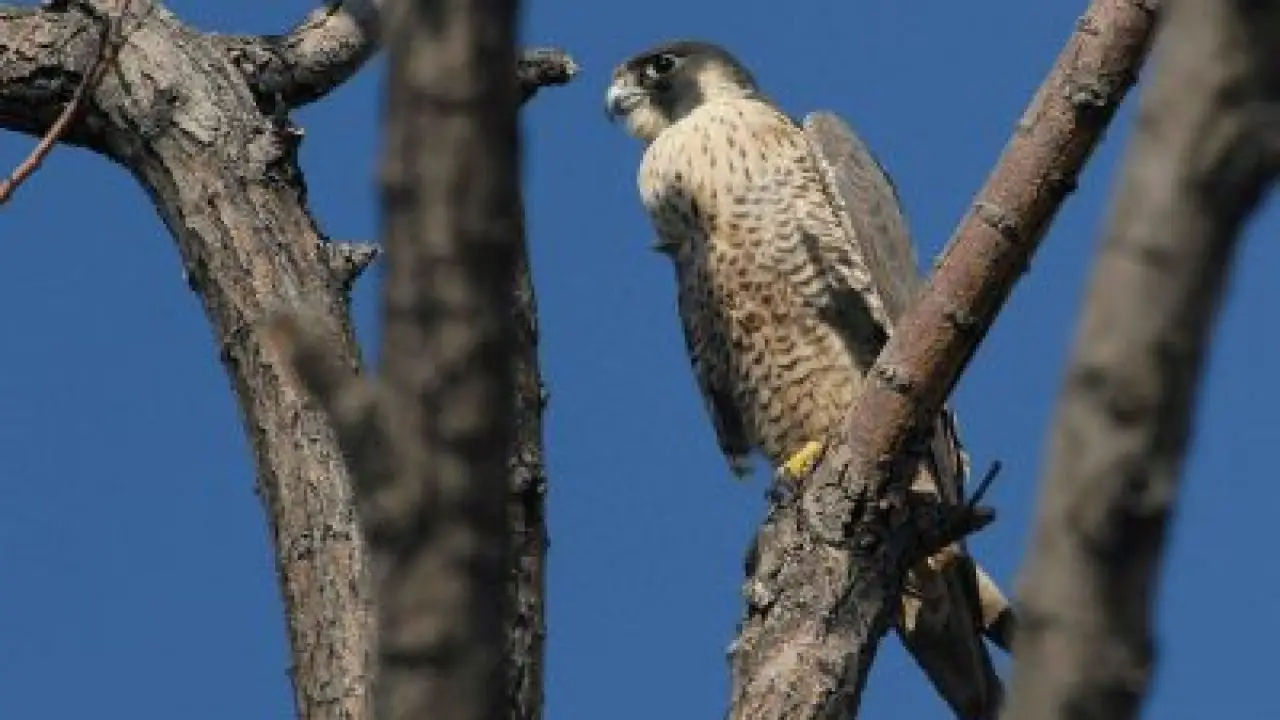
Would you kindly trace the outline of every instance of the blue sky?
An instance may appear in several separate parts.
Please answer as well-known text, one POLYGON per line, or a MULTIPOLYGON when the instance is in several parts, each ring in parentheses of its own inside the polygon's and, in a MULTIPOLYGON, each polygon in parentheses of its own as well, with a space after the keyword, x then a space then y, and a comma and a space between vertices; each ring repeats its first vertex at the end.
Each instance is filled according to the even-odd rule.
MULTIPOLYGON (((739 616, 743 553, 763 508, 764 482, 734 483, 719 456, 683 354, 668 262, 646 248, 652 235, 633 188, 640 147, 602 119, 602 92, 613 64, 645 46, 680 35, 717 40, 747 61, 769 92, 792 114, 830 108, 855 124, 895 176, 924 261, 940 250, 1086 2, 998 0, 976 3, 650 1, 641 5, 547 0, 526 9, 526 40, 567 47, 586 69, 573 86, 543 93, 525 112, 526 194, 542 331, 541 355, 551 396, 546 436, 551 480, 548 717, 558 720, 721 717, 727 695, 725 652, 739 616)), ((0 377, 0 717, 13 718, 117 717, 206 719, 291 717, 285 637, 269 548, 244 435, 206 320, 184 281, 175 250, 146 197, 126 172, 84 151, 61 148, 0 214, 0 234, 10 270, 0 291, 5 352, 0 377)), ((1269 210, 1251 228, 1217 337, 1159 605, 1159 663, 1149 717, 1192 720, 1225 711, 1243 719, 1280 716, 1266 646, 1251 640, 1280 635, 1280 620, 1267 601, 1280 591, 1280 573, 1256 540, 1280 499, 1270 452, 1280 441, 1280 422, 1273 411, 1280 343, 1266 325, 1280 297, 1274 281, 1280 215, 1269 210)), ((956 392, 962 432, 979 469, 998 457, 1006 467, 990 498, 1001 518, 970 545, 1006 588, 1016 579, 1028 537, 1046 434, 1113 175, 1133 115, 1129 104, 956 392)), ((378 230, 374 189, 382 63, 375 63, 332 97, 297 114, 307 132, 302 152, 312 206, 324 231, 335 238, 373 238, 378 230)), ((948 714, 893 638, 887 640, 871 677, 863 717, 945 718, 948 714)), ((313 6, 307 1, 183 0, 170 6, 201 29, 280 33, 313 6)), ((367 348, 377 341, 377 271, 357 287, 357 321, 367 348)), ((0 166, 13 167, 32 145, 25 136, 2 134, 0 166)))

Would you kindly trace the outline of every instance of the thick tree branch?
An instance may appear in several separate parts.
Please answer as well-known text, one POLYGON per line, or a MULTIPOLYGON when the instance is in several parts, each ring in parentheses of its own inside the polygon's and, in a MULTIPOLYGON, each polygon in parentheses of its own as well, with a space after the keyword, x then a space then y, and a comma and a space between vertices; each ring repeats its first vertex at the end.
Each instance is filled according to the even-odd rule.
MULTIPOLYGON (((515 63, 516 2, 465 0, 437 3, 403 0, 388 6, 386 28, 390 63, 384 184, 387 259, 383 369, 377 381, 346 375, 317 348, 323 344, 307 323, 283 319, 274 325, 300 373, 330 410, 355 475, 358 506, 376 567, 379 629, 376 700, 379 718, 441 717, 488 720, 513 713, 509 703, 529 699, 540 709, 540 691, 494 691, 522 675, 538 682, 540 666, 513 674, 508 651, 526 640, 509 636, 508 625, 518 593, 511 585, 511 553, 522 540, 509 535, 510 485, 518 430, 511 406, 521 354, 517 352, 519 326, 510 309, 510 294, 520 289, 523 232, 516 113, 521 93, 511 69, 515 63), (343 403, 350 396, 363 396, 373 402, 343 403)), ((541 582, 541 544, 530 558, 540 566, 528 576, 541 582)))
POLYGON ((1114 720, 1137 717, 1153 667, 1152 609, 1165 535, 1174 508, 1202 370, 1241 227, 1280 170, 1280 58, 1275 51, 1280 32, 1280 1, 1172 0, 1157 40, 1154 74, 1142 94, 1136 131, 1127 154, 1060 400, 1040 503, 1038 528, 1019 591, 1025 627, 1016 644, 1017 662, 1008 716, 1021 719, 1069 717, 1114 720))
MULTIPOLYGON (((510 615, 507 626, 509 668, 506 687, 508 717, 514 720, 535 720, 542 716, 545 625, 545 555, 548 542, 545 521, 546 478, 542 446, 542 416, 547 397, 538 368, 536 302, 528 264, 527 246, 521 241, 516 274, 507 298, 517 333, 513 394, 516 440, 508 460, 507 520, 512 551, 507 579, 510 615)), ((339 440, 352 465, 363 469, 373 487, 391 482, 393 450, 385 417, 375 399, 382 387, 354 377, 327 352, 325 337, 315 332, 306 312, 284 307, 273 321, 274 345, 286 355, 312 393, 336 420, 339 440)), ((567 83, 575 76, 579 68, 568 54, 558 49, 526 50, 517 62, 516 78, 522 104, 530 100, 539 88, 567 83)), ((350 269, 357 274, 378 255, 377 246, 362 244, 329 244, 331 269, 341 277, 350 269)))
MULTIPOLYGON (((186 28, 160 6, 134 2, 141 10, 124 18, 125 43, 68 130, 67 138, 107 155, 129 169, 147 191, 175 239, 187 277, 203 303, 239 403, 257 466, 258 488, 270 523, 293 657, 292 676, 299 715, 311 718, 368 718, 371 636, 364 552, 354 517, 345 466, 327 419, 288 372, 266 352, 257 326, 270 309, 304 303, 317 309, 316 331, 324 334, 337 361, 352 369, 359 362, 348 319, 347 297, 330 272, 320 235, 304 204, 294 136, 259 111, 241 77, 214 42, 186 28)), ((90 14, 80 2, 59 11, 0 12, 0 41, 8 52, 0 70, 0 115, 5 126, 37 134, 45 131, 81 81, 98 36, 99 17, 118 13, 115 2, 100 2, 90 14)))
POLYGON ((527 243, 521 243, 513 287, 509 295, 517 336, 514 375, 515 444, 508 462, 509 482, 507 505, 508 530, 511 541, 510 569, 507 576, 510 618, 507 638, 508 678, 505 686, 507 717, 511 720, 540 720, 543 715, 544 687, 543 659, 546 633, 545 610, 545 566, 548 541, 545 512, 547 481, 544 458, 542 422, 548 396, 543 386, 538 361, 538 331, 535 295, 530 271, 527 243))
POLYGON ((287 109, 320 99, 350 78, 378 50, 378 28, 382 9, 387 0, 333 0, 312 11, 295 29, 284 35, 256 36, 224 36, 217 39, 244 75, 255 94, 272 104, 287 109))
POLYGON ((922 428, 928 427, 1022 271, 1137 72, 1147 48, 1157 3, 1153 0, 1094 0, 1035 98, 968 216, 963 220, 924 293, 901 319, 851 411, 848 438, 838 438, 793 502, 775 503, 757 538, 757 557, 748 582, 748 612, 732 655, 734 678, 732 717, 755 720, 774 718, 844 718, 855 714, 868 669, 901 592, 903 569, 922 551, 920 531, 901 474, 922 428))
POLYGON ((376 695, 380 718, 444 717, 490 719, 506 714, 505 697, 494 690, 507 681, 506 628, 510 598, 505 591, 510 548, 507 532, 508 459, 515 440, 512 410, 515 327, 506 296, 515 283, 521 238, 517 122, 518 89, 509 68, 515 65, 516 3, 455 0, 443 4, 406 0, 388 7, 387 28, 390 76, 383 175, 387 257, 386 310, 381 379, 388 443, 396 462, 389 482, 376 486, 365 483, 364 468, 355 464, 360 512, 378 570, 379 664, 376 695))
MULTIPOLYGON (((334 0, 311 12, 297 28, 285 35, 259 36, 226 36, 219 39, 243 73, 256 94, 269 105, 287 109, 315 101, 346 81, 379 47, 379 24, 389 0, 334 0)), ((554 47, 525 50, 516 62, 516 75, 524 99, 531 97, 540 87, 566 84, 579 70, 567 53, 554 47)))
MULTIPOLYGON (((999 614, 1008 607, 997 587, 971 557, 962 541, 933 556, 911 565, 905 577, 901 606, 893 624, 902 642, 956 716, 967 720, 991 720, 999 710, 1004 686, 975 627, 975 619, 999 614), (989 612, 992 605, 1005 606, 989 612)), ((895 192, 869 149, 837 115, 817 111, 804 118, 803 127, 821 169, 861 243, 860 250, 886 312, 890 331, 924 286, 910 234, 897 208, 882 205, 895 192)), ((937 419, 924 460, 914 467, 909 487, 923 501, 952 509, 960 507, 969 468, 953 413, 946 409, 937 419)), ((999 470, 994 466, 982 483, 988 484, 999 470)))
MULTIPOLYGON (((238 400, 255 457, 259 488, 271 527, 293 655, 292 675, 299 716, 309 718, 370 718, 371 637, 365 552, 355 521, 346 464, 328 414, 316 404, 263 332, 265 319, 285 308, 306 310, 307 326, 338 376, 348 379, 356 375, 359 359, 352 335, 345 286, 366 261, 363 249, 327 245, 308 212, 296 152, 299 138, 276 108, 265 107, 226 52, 226 38, 199 34, 184 26, 159 4, 133 1, 139 12, 126 18, 125 45, 69 124, 62 141, 86 146, 126 166, 148 192, 175 239, 189 281, 202 300, 238 400)), ((0 126, 38 136, 47 132, 82 84, 98 49, 100 20, 118 13, 114 0, 64 3, 48 8, 0 8, 0 126)), ((510 620, 512 641, 535 652, 508 681, 512 693, 541 700, 528 686, 540 674, 541 590, 541 544, 520 542, 535 557, 521 557, 504 577, 521 578, 525 600, 510 620)), ((520 417, 524 442, 511 463, 527 470, 510 496, 529 506, 525 536, 542 538, 541 512, 540 417, 520 417)), ((517 319, 532 318, 532 295, 516 293, 517 319)), ((374 401, 360 391, 343 394, 344 406, 374 407, 374 401)), ((536 364, 521 363, 520 387, 537 386, 536 364)), ((537 393, 518 408, 541 407, 537 393)), ((528 322, 519 342, 532 341, 532 325, 528 322)), ((511 287, 527 289, 527 277, 519 277, 511 287)), ((379 424, 371 412, 366 430, 379 424)))
MULTIPOLYGON (((102 23, 79 12, 47 12, 37 8, 0 6, 0 109, 0 126, 41 137, 51 129, 84 82, 100 49, 102 23)), ((68 125, 61 137, 61 141, 84 145, 92 139, 92 128, 80 117, 68 125)))

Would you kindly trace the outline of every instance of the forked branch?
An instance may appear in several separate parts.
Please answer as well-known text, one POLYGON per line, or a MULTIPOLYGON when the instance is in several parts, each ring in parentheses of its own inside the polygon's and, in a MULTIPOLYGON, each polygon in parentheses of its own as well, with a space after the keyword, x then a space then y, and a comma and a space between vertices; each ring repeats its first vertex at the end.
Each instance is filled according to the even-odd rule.
MULTIPOLYGON (((275 353, 262 332, 265 319, 280 308, 307 307, 308 326, 339 377, 354 377, 360 362, 350 321, 347 285, 374 255, 369 248, 328 244, 309 212, 297 152, 301 136, 288 122, 286 98, 310 100, 339 85, 374 48, 360 24, 336 15, 380 4, 372 0, 332 3, 315 15, 315 30, 325 35, 300 44, 292 61, 321 63, 294 73, 275 65, 283 85, 255 84, 254 63, 229 51, 236 40, 193 31, 157 2, 132 2, 126 20, 128 38, 97 84, 84 84, 86 69, 100 51, 100 19, 118 14, 118 0, 80 0, 35 7, 0 7, 0 127, 44 138, 82 86, 81 111, 68 115, 66 132, 52 136, 96 151, 123 166, 142 184, 176 243, 187 280, 202 301, 220 357, 240 404, 275 553, 293 660, 290 672, 299 717, 357 719, 370 718, 371 632, 365 546, 352 512, 351 482, 332 421, 275 353)), ((502 309, 517 318, 517 344, 522 473, 503 500, 519 496, 529 542, 519 548, 519 561, 500 576, 521 602, 510 623, 519 626, 511 642, 526 649, 525 662, 492 687, 530 719, 540 712, 541 552, 544 540, 541 521, 537 374, 531 325, 532 299, 518 260, 502 309)), ((506 49, 506 71, 498 82, 515 84, 516 58, 506 49)), ((434 163, 434 154, 415 149, 402 156, 434 163)), ((252 38, 248 46, 270 45, 265 38, 252 38)))
POLYGON ((79 112, 86 97, 95 87, 114 58, 121 42, 121 18, 119 14, 111 17, 97 17, 100 27, 100 40, 93 57, 71 97, 28 156, 0 184, 0 205, 7 203, 19 187, 36 172, 54 147, 60 142, 79 112))
MULTIPOLYGON (((508 623, 515 614, 540 624, 542 540, 539 517, 532 545, 520 537, 529 520, 517 517, 510 497, 530 490, 540 499, 541 488, 527 482, 512 452, 528 431, 511 400, 525 407, 532 367, 531 298, 524 300, 523 232, 516 111, 540 86, 568 82, 577 66, 561 51, 541 51, 518 62, 514 50, 516 1, 452 0, 446 3, 390 2, 386 27, 390 71, 383 195, 387 226, 384 342, 379 377, 362 377, 334 358, 306 316, 280 315, 272 325, 274 344, 328 413, 353 474, 357 506, 376 570, 379 626, 376 701, 379 718, 446 717, 457 720, 539 716, 540 637, 523 636, 508 623), (531 586, 510 591, 512 575, 531 586)), ((540 405, 520 410, 537 417, 540 405)))
POLYGON ((871 373, 872 380, 853 405, 847 438, 834 439, 832 448, 795 498, 774 505, 757 538, 757 555, 748 584, 749 609, 732 655, 734 678, 732 717, 744 720, 815 718, 840 719, 855 716, 865 679, 902 587, 903 564, 920 553, 920 523, 909 504, 902 478, 894 476, 913 440, 932 421, 1023 270, 1136 75, 1148 47, 1158 3, 1153 0, 1093 0, 1028 109, 998 163, 944 253, 926 291, 903 316, 871 373))

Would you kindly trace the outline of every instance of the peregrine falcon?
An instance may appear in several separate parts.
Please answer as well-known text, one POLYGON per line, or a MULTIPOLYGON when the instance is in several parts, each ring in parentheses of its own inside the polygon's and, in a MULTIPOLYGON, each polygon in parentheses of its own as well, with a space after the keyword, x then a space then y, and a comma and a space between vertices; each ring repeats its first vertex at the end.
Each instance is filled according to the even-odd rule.
MULTIPOLYGON (((646 146, 638 177, 640 194, 658 237, 656 247, 673 260, 677 281, 677 305, 692 366, 719 445, 735 473, 745 473, 750 453, 760 451, 783 477, 798 482, 811 470, 828 438, 838 430, 899 314, 920 286, 913 251, 892 183, 861 141, 833 115, 813 114, 802 127, 766 97, 749 71, 723 48, 700 41, 675 41, 641 52, 615 69, 606 97, 607 114, 646 146)), ((956 713, 964 719, 996 716, 1002 690, 979 632, 974 566, 959 545, 911 569, 898 623, 903 639, 956 713)), ((948 410, 937 421, 929 455, 920 462, 913 485, 951 504, 958 502, 967 465, 948 410)))

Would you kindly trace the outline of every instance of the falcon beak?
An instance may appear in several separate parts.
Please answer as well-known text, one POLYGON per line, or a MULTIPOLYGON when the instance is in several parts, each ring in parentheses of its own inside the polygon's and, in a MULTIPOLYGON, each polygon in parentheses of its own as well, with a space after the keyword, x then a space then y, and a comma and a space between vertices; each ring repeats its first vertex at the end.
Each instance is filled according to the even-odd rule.
POLYGON ((640 88, 633 86, 622 86, 615 84, 609 87, 606 96, 606 116, 610 121, 614 121, 621 117, 625 116, 645 99, 645 92, 640 88))

